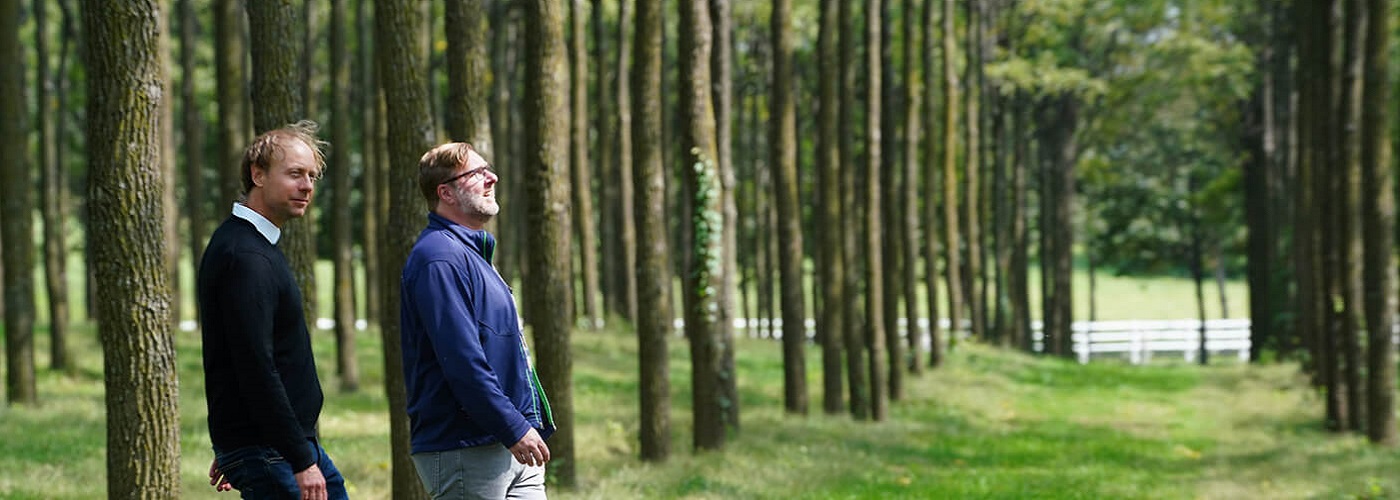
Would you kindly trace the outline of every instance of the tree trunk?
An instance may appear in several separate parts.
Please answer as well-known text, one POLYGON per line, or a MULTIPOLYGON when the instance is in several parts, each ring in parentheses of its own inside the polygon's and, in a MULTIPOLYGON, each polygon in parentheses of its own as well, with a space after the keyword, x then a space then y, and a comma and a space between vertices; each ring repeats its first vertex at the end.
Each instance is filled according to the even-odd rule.
POLYGON ((902 395, 904 370, 900 362, 904 346, 899 337, 898 321, 902 287, 903 264, 900 252, 903 240, 900 189, 896 188, 897 179, 901 175, 898 130, 902 117, 896 110, 896 100, 901 96, 893 60, 894 45, 892 41, 895 24, 893 18, 894 0, 883 0, 879 14, 881 25, 880 45, 881 97, 880 101, 881 157, 879 173, 880 181, 879 187, 881 204, 882 272, 885 276, 882 283, 883 327, 886 337, 885 345, 886 390, 890 401, 898 401, 902 395))
MULTIPOLYGON (((818 143, 817 165, 818 183, 821 187, 821 194, 817 196, 821 209, 817 216, 820 222, 821 259, 817 268, 817 283, 822 295, 817 321, 822 350, 823 392, 823 409, 829 416, 841 412, 844 407, 842 372, 842 340, 846 335, 844 325, 844 292, 843 287, 846 258, 843 253, 841 222, 841 141, 838 135, 839 100, 837 93, 841 69, 836 64, 823 64, 821 68, 819 118, 820 139, 818 143)), ((839 56, 839 24, 838 3, 846 0, 821 0, 819 58, 825 61, 836 61, 839 56)))
POLYGON ((389 400, 393 498, 402 499, 427 498, 409 453, 409 423, 406 412, 406 394, 402 361, 399 274, 390 270, 401 270, 419 231, 419 226, 406 222, 422 219, 423 205, 416 184, 418 158, 432 146, 434 133, 432 114, 429 109, 427 70, 424 51, 420 50, 421 35, 426 23, 417 9, 417 3, 410 0, 375 0, 375 53, 384 98, 383 121, 387 126, 385 145, 389 160, 386 164, 385 186, 389 205, 386 222, 381 233, 381 332, 383 344, 385 389, 389 400))
POLYGON ((637 320, 637 254, 638 244, 636 228, 633 223, 634 217, 634 191, 631 89, 629 83, 631 52, 631 41, 627 27, 631 24, 629 4, 631 0, 619 0, 617 39, 617 62, 614 78, 611 84, 616 97, 617 110, 616 115, 617 123, 614 129, 617 155, 616 172, 604 183, 605 189, 615 188, 615 211, 608 225, 615 225, 617 233, 616 240, 603 243, 616 245, 617 252, 604 252, 609 256, 616 256, 621 269, 608 275, 613 281, 612 287, 618 289, 618 301, 613 309, 631 321, 637 320))
MULTIPOLYGON (((930 351, 928 361, 930 368, 939 368, 943 359, 943 345, 939 322, 938 265, 939 244, 938 205, 931 197, 925 199, 922 217, 924 224, 924 250, 923 254, 930 351)), ((938 86, 930 84, 925 86, 921 112, 930 128, 929 138, 924 142, 923 175, 924 179, 923 190, 931 195, 939 190, 937 183, 940 176, 938 148, 939 141, 933 140, 933 126, 940 121, 935 106, 938 86)), ((935 34, 934 12, 938 0, 924 0, 922 15, 922 69, 930 82, 936 72, 936 42, 941 40, 935 34)), ((950 325, 950 332, 956 330, 950 325)))
POLYGON ((1046 352, 1066 357, 1072 357, 1072 273, 1074 182, 1074 164, 1078 155, 1074 135, 1077 126, 1079 103, 1073 95, 1063 93, 1043 99, 1038 119, 1041 149, 1044 165, 1042 208, 1042 241, 1048 242, 1042 249, 1043 285, 1046 291, 1043 296, 1044 308, 1044 339, 1046 352))
MULTIPOLYGON (((573 418, 571 337, 575 314, 569 305, 573 304, 569 219, 571 186, 566 171, 569 152, 568 110, 567 85, 562 76, 568 74, 567 49, 564 38, 564 15, 559 4, 551 0, 533 0, 525 3, 525 40, 524 135, 526 155, 520 158, 525 189, 522 199, 530 231, 526 238, 526 261, 530 271, 525 278, 524 300, 535 304, 530 307, 540 381, 550 396, 557 431, 550 439, 551 457, 548 473, 565 489, 577 485, 573 418)), ((587 184, 572 187, 574 192, 587 192, 587 184)))
MULTIPOLYGON (((3 198, 3 211, 0 215, 0 236, 8 250, 3 254, 4 282, 4 322, 6 361, 6 396, 10 404, 37 405, 34 351, 35 296, 32 270, 34 266, 32 251, 26 251, 33 248, 32 216, 34 205, 28 142, 27 113, 24 88, 25 60, 19 44, 19 33, 21 6, 18 0, 5 0, 0 8, 0 57, 3 67, 15 69, 0 79, 0 114, 6 117, 0 125, 0 142, 10 158, 0 166, 0 194, 3 198)), ((158 77, 164 73, 156 62, 148 68, 139 66, 133 61, 128 71, 138 68, 147 70, 158 77)), ((138 31, 132 20, 114 22, 129 31, 138 31)), ((148 4, 144 8, 156 13, 160 6, 148 4)), ((151 36, 150 41, 155 43, 157 34, 143 33, 151 36)))
POLYGON ((332 79, 331 140, 334 148, 331 152, 328 172, 332 185, 332 218, 334 281, 334 315, 337 352, 337 368, 342 392, 358 391, 359 377, 355 345, 355 299, 354 290, 352 221, 350 200, 353 178, 351 166, 351 122, 353 118, 351 111, 351 62, 347 31, 346 0, 332 0, 330 21, 332 62, 332 79))
POLYGON ((959 223, 959 199, 958 195, 959 177, 957 171, 957 142, 959 83, 955 65, 956 38, 954 18, 954 0, 944 0, 942 18, 943 103, 943 190, 944 254, 948 301, 949 332, 948 345, 950 350, 956 343, 961 329, 964 309, 961 273, 961 249, 959 223))
POLYGON ((372 21, 365 6, 368 0, 355 0, 355 28, 357 32, 356 59, 359 65, 359 91, 356 95, 361 114, 359 139, 362 147, 362 170, 358 188, 362 191, 363 223, 361 238, 361 249, 363 253, 364 301, 365 319, 372 328, 380 324, 380 246, 379 241, 381 217, 386 213, 380 209, 381 204, 380 173, 386 165, 378 159, 384 146, 375 130, 384 119, 377 113, 380 96, 373 53, 370 47, 372 35, 372 21))
MULTIPOLYGON (((67 333, 70 319, 66 275, 67 244, 66 239, 66 178, 63 165, 58 161, 57 146, 60 134, 52 119, 66 112, 57 102, 55 75, 59 80, 67 77, 63 74, 65 63, 60 62, 57 74, 49 72, 47 40, 47 2, 36 0, 34 6, 35 47, 37 70, 35 86, 38 106, 36 117, 38 122, 39 164, 42 175, 42 197, 44 265, 50 324, 50 365, 53 370, 62 371, 68 369, 67 333)), ((60 52, 61 61, 66 60, 66 41, 60 52)))
MULTIPOLYGON (((253 1, 247 4, 251 60, 253 65, 252 99, 255 133, 261 133, 304 118, 305 89, 298 86, 297 66, 303 63, 301 55, 306 47, 295 35, 296 31, 308 29, 291 3, 253 1)), ((316 211, 314 205, 308 207, 305 216, 287 221, 282 228, 283 233, 279 245, 285 253, 302 292, 304 316, 307 320, 309 329, 314 332, 319 314, 316 304, 317 292, 314 268, 317 254, 315 237, 316 211)))
MULTIPOLYGON (((105 243, 92 248, 97 286, 109 299, 97 304, 99 335, 102 340, 107 431, 107 493, 112 498, 180 498, 180 428, 175 336, 169 321, 172 299, 165 259, 164 218, 149 215, 165 212, 161 163, 161 101, 166 98, 165 58, 160 52, 165 31, 165 14, 160 1, 132 2, 87 2, 83 18, 87 44, 88 120, 90 239, 105 243)), ((0 17, 18 12, 12 3, 0 8, 0 17)), ((6 193, 7 213, 14 213, 8 205, 18 195, 6 193)), ((14 249, 18 240, 6 233, 6 242, 14 249)), ((0 92, 7 99, 21 92, 0 92)), ((16 30, 5 30, 9 41, 16 30)), ((6 186, 28 187, 7 181, 6 186)), ((12 20, 0 24, 14 27, 12 20)))
MULTIPOLYGON (((1250 360, 1257 363, 1265 349, 1277 351, 1281 348, 1275 325, 1275 311, 1271 285, 1276 266, 1276 254, 1277 222, 1271 208, 1275 187, 1272 183, 1276 143, 1273 136, 1273 121, 1274 79, 1269 71, 1276 56, 1272 41, 1275 28, 1272 15, 1267 15, 1259 24, 1255 66, 1259 74, 1257 87, 1246 103, 1243 115, 1244 146, 1251 153, 1243 166, 1246 226, 1248 230, 1247 263, 1247 276, 1251 325, 1250 360)), ((1271 13, 1274 0, 1259 0, 1260 13, 1271 13)))
MULTIPOLYGON (((844 280, 842 284, 844 299, 843 303, 845 340, 850 413, 857 421, 869 418, 871 410, 867 364, 867 350, 860 307, 854 305, 860 294, 859 256, 858 237, 862 221, 858 218, 856 168, 840 168, 840 184, 846 188, 841 191, 841 214, 844 222, 839 224, 845 265, 844 280)), ((840 108, 840 138, 856 138, 856 83, 859 70, 856 49, 858 37, 856 19, 852 10, 853 0, 837 0, 840 31, 840 61, 842 88, 840 108)), ((856 156, 853 147, 842 147, 840 166, 855 165, 856 156)))
POLYGON ((795 90, 790 0, 774 0, 771 19, 773 84, 770 107, 773 118, 769 124, 769 148, 778 223, 778 260, 781 285, 780 306, 783 323, 784 405, 788 413, 806 414, 809 406, 804 349, 806 343, 804 295, 802 283, 802 262, 803 250, 798 192, 795 90))
POLYGON ((721 204, 723 208, 722 243, 723 263, 718 300, 718 340, 720 344, 720 384, 721 398, 724 405, 726 427, 737 431, 740 424, 739 397, 735 359, 734 331, 735 305, 734 297, 737 271, 737 248, 738 214, 735 193, 737 188, 732 155, 733 97, 733 23, 729 0, 709 0, 713 37, 713 45, 711 67, 716 126, 716 156, 720 187, 721 204))
POLYGON ((965 282, 968 286, 963 291, 966 295, 967 313, 971 322, 973 337, 982 339, 986 337, 985 316, 985 305, 979 292, 982 273, 981 201, 979 196, 982 189, 980 176, 982 171, 980 123, 983 117, 980 110, 981 88, 979 81, 981 60, 979 30, 980 18, 983 14, 983 2, 968 2, 964 4, 967 13, 966 26, 968 42, 965 56, 967 65, 965 69, 966 91, 964 95, 966 116, 965 169, 965 194, 963 218, 966 223, 966 250, 968 275, 965 282))
POLYGON ((451 140, 469 142, 489 162, 496 161, 490 114, 490 87, 483 83, 493 81, 490 63, 488 37, 490 29, 482 0, 453 0, 445 3, 445 30, 447 45, 446 63, 448 76, 448 85, 445 109, 446 120, 445 127, 451 140))
POLYGON ((683 281, 685 332, 690 344, 692 375, 692 418, 694 429, 693 444, 697 450, 722 450, 726 439, 724 397, 721 387, 721 353, 719 303, 723 282, 723 197, 717 162, 716 128, 711 87, 711 61, 712 29, 707 2, 702 0, 682 2, 679 21, 680 87, 678 98, 683 117, 683 135, 687 161, 683 173, 690 203, 686 210, 687 222, 691 229, 691 246, 683 281))
POLYGON ((215 0, 215 57, 219 115, 219 153, 218 160, 223 167, 219 169, 220 174, 221 210, 225 210, 243 194, 239 167, 243 151, 251 139, 251 110, 246 70, 247 41, 245 37, 246 17, 242 0, 215 0))
POLYGON ((1030 119, 1026 100, 1019 94, 1016 99, 1012 135, 1015 146, 1014 160, 1011 165, 1011 179, 1010 240, 1008 244, 1011 249, 1008 281, 1010 306, 1010 321, 1014 337, 1025 352, 1033 352, 1032 330, 1030 325, 1029 268, 1027 218, 1026 212, 1029 175, 1034 158, 1028 151, 1031 138, 1025 129, 1030 119))
POLYGON ((1362 120, 1361 125, 1362 226, 1364 274, 1364 302, 1366 330, 1368 334, 1367 371, 1367 434, 1371 442, 1391 447, 1396 443, 1395 402, 1395 346, 1390 337, 1394 327, 1396 273, 1391 232, 1394 227, 1394 194, 1389 188, 1392 184, 1389 126, 1386 104, 1389 98, 1387 55, 1390 47, 1389 30, 1390 8, 1388 0, 1367 0, 1366 45, 1365 44, 1362 120))
POLYGON ((588 157, 588 133, 589 127, 587 97, 588 86, 586 36, 586 26, 583 0, 568 0, 568 19, 571 27, 566 48, 567 63, 570 77, 568 89, 570 98, 564 101, 570 121, 567 154, 572 185, 572 222, 580 268, 578 273, 579 299, 582 305, 578 312, 589 329, 602 327, 601 299, 598 271, 597 226, 593 212, 592 167, 588 157))
POLYGON ((613 107, 615 96, 611 91, 612 79, 617 68, 611 62, 613 55, 608 49, 610 42, 608 25, 605 20, 605 5, 603 0, 590 0, 590 29, 593 40, 591 56, 597 69, 594 75, 590 96, 596 108, 592 126, 595 131, 593 151, 596 155, 598 186, 598 213, 599 223, 596 230, 599 234, 599 282, 602 304, 602 314, 605 319, 610 319, 609 315, 621 315, 617 305, 621 303, 617 275, 622 270, 621 253, 617 246, 621 222, 620 207, 617 202, 617 168, 615 144, 616 112, 613 107))
POLYGON ((903 190, 900 209, 902 224, 901 253, 904 259, 901 274, 905 305, 907 353, 890 359, 891 367, 917 374, 922 372, 919 354, 923 335, 918 323, 920 317, 917 295, 920 230, 919 225, 919 148, 922 132, 920 125, 922 82, 918 67, 919 30, 916 17, 917 2, 913 0, 904 0, 902 4, 903 34, 902 48, 904 92, 903 113, 904 134, 901 183, 903 190))
POLYGON ((1341 106, 1339 140, 1341 162, 1331 175, 1335 208, 1333 229, 1335 238, 1330 246, 1337 255, 1337 264, 1334 268, 1339 287, 1340 307, 1340 338, 1344 363, 1345 398, 1347 405, 1347 429, 1359 432, 1364 432, 1365 390, 1361 370, 1361 274, 1362 266, 1360 232, 1357 223, 1362 219, 1358 197, 1360 193, 1360 137, 1365 33, 1366 14, 1364 0, 1346 0, 1342 69, 1341 106))
POLYGON ((634 70, 631 75, 632 95, 635 99, 632 127, 635 197, 635 225, 637 229, 637 315, 636 324, 639 346, 641 391, 640 398, 640 426, 641 458, 647 461, 664 461, 670 454, 670 390, 666 343, 673 330, 670 294, 671 270, 665 218, 665 172, 663 163, 661 82, 662 4, 661 0, 636 0, 634 70))
POLYGON ((880 103, 881 85, 880 60, 882 23, 879 14, 882 7, 882 0, 865 0, 866 55, 865 68, 868 79, 866 91, 866 148, 864 217, 866 225, 864 235, 866 298, 865 303, 866 313, 865 336, 869 352, 871 420, 882 421, 888 417, 888 374, 886 370, 886 342, 883 318, 883 288, 884 270, 881 254, 882 244, 880 190, 881 156, 880 103))

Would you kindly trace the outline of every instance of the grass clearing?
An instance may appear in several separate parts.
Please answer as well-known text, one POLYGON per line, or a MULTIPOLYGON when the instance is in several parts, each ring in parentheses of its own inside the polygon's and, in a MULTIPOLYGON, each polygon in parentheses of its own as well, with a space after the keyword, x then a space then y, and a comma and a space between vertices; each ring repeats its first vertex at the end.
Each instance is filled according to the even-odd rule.
MULTIPOLYGON (((876 424, 821 414, 819 351, 807 349, 812 414, 804 417, 783 414, 780 345, 768 340, 739 341, 742 429, 722 453, 693 454, 690 447, 689 366, 684 342, 676 337, 671 344, 673 457, 662 465, 638 462, 635 339, 621 332, 577 333, 574 340, 579 490, 550 492, 557 499, 666 498, 1242 498, 1381 497, 1400 493, 1400 451, 1374 448, 1357 435, 1334 435, 1320 429, 1321 402, 1292 366, 1249 366, 1227 361, 1204 368, 1169 359, 1138 367, 1107 359, 1084 365, 1003 351, 973 343, 962 344, 943 369, 908 379, 903 401, 891 404, 890 420, 876 424)), ((81 325, 73 337, 79 367, 69 375, 42 371, 38 383, 42 404, 36 408, 0 406, 0 498, 95 498, 105 494, 105 429, 100 350, 90 326, 81 325)), ((325 442, 358 498, 389 498, 389 444, 378 334, 360 332, 361 392, 339 393, 333 373, 333 345, 329 332, 316 333, 316 350, 328 399, 321 423, 325 442)), ((197 334, 180 332, 182 498, 235 498, 210 491, 205 478, 209 459, 197 334)), ((46 332, 39 331, 39 366, 46 366, 46 332)))

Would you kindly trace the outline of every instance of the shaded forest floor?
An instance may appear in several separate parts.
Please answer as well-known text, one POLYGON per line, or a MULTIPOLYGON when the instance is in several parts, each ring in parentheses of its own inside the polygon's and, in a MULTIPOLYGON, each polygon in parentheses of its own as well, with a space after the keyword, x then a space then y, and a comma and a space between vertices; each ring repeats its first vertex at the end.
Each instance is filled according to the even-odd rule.
MULTIPOLYGON (((1138 498, 1245 498, 1376 497, 1400 495, 1400 451, 1375 449, 1358 436, 1328 434, 1318 425, 1322 404, 1291 365, 1251 367, 1228 360, 1207 369, 1164 359, 1146 367, 1099 360, 1085 366, 962 343, 943 369, 907 380, 903 401, 892 404, 888 422, 864 423, 821 414, 819 351, 807 349, 812 415, 801 417, 783 415, 780 344, 762 340, 740 340, 738 365, 743 414, 742 430, 724 452, 695 455, 690 451, 689 364, 682 338, 671 343, 674 455, 665 465, 638 462, 635 340, 624 333, 605 331, 574 336, 579 490, 552 489, 551 498, 977 498, 981 497, 1138 498)), ((74 334, 77 369, 71 374, 40 372, 40 408, 0 407, 0 498, 95 498, 105 496, 105 442, 100 348, 90 327, 74 334)), ((359 393, 341 394, 334 376, 332 335, 316 332, 317 356, 328 398, 321 422, 324 443, 347 478, 354 498, 389 498, 388 423, 377 334, 361 331, 359 349, 362 383, 359 393)), ((216 495, 206 484, 209 459, 197 333, 180 334, 182 458, 182 498, 235 498, 235 494, 216 495)), ((39 331, 39 366, 47 366, 46 332, 39 331)))

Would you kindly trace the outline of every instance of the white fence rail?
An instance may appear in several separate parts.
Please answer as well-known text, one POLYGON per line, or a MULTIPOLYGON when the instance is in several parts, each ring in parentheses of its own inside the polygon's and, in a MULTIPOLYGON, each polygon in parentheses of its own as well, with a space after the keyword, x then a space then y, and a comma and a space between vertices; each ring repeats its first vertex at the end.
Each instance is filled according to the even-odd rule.
MULTIPOLYGON (((1194 361, 1200 353, 1200 321, 1192 319, 1179 320, 1157 320, 1079 321, 1072 324, 1074 351, 1079 362, 1086 363, 1093 357, 1123 357, 1134 364, 1146 363, 1159 354, 1180 355, 1187 361, 1194 361)), ((1206 335, 1206 351, 1213 355, 1232 355, 1243 361, 1248 361, 1250 342, 1250 319, 1214 319, 1205 321, 1206 335)), ((757 337, 763 332, 771 332, 774 338, 782 338, 782 318, 735 318, 732 324, 737 334, 757 337)), ((1042 350, 1042 323, 1037 321, 1032 323, 1034 350, 1042 350)), ((808 339, 815 338, 815 320, 808 318, 803 324, 808 339)), ((905 320, 900 318, 898 335, 903 339, 907 330, 905 320)), ((947 332, 950 322, 945 318, 939 320, 940 329, 947 332)), ((928 331, 927 318, 918 320, 918 329, 928 331)), ((673 324, 679 332, 684 326, 683 319, 676 319, 673 324)), ((960 334, 965 336, 970 325, 964 321, 960 334)), ((924 336, 924 348, 928 349, 928 337, 924 336)))
MULTIPOLYGON (((1096 357, 1122 357, 1134 364, 1149 362, 1155 355, 1180 355, 1187 361, 1194 361, 1200 353, 1200 321, 1192 319, 1173 320, 1078 321, 1072 324, 1074 351, 1079 362, 1086 363, 1096 357)), ((1242 361, 1248 361, 1250 342, 1250 319, 1214 319, 1206 321, 1206 350, 1212 355, 1233 355, 1242 361)), ((782 318, 735 318, 732 323, 737 334, 756 337, 762 332, 772 332, 773 338, 782 338, 782 318)), ((1042 350, 1042 324, 1037 321, 1032 323, 1034 346, 1035 351, 1042 350)), ((808 340, 815 338, 815 320, 809 318, 803 323, 808 340)), ((334 320, 319 317, 315 327, 325 330, 334 328, 334 320)), ((197 327, 193 321, 184 321, 180 326, 182 330, 191 331, 197 327)), ((898 322, 900 338, 905 338, 906 322, 902 317, 898 322)), ((917 327, 922 331, 928 331, 927 318, 920 318, 917 327)), ((939 320, 940 330, 948 331, 949 321, 945 318, 939 320)), ((678 318, 673 323, 679 334, 684 325, 684 321, 678 318)), ((959 333, 965 336, 970 326, 966 321, 959 333)), ((356 328, 362 330, 367 326, 363 320, 357 320, 356 328)), ((925 334, 923 348, 927 351, 929 339, 925 334)))

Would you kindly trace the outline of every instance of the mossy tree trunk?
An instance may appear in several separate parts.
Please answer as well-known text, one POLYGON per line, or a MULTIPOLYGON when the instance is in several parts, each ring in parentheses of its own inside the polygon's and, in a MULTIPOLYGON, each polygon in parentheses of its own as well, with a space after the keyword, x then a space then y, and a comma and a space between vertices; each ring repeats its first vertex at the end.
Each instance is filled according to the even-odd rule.
POLYGON ((152 217, 175 207, 164 206, 160 118, 163 99, 168 99, 165 57, 160 53, 166 25, 163 1, 99 1, 85 3, 84 20, 87 45, 88 116, 90 240, 104 242, 93 247, 94 274, 105 299, 97 304, 98 333, 102 341, 107 422, 107 492, 111 498, 180 498, 180 424, 175 338, 170 319, 172 292, 166 265, 165 217, 152 217))

